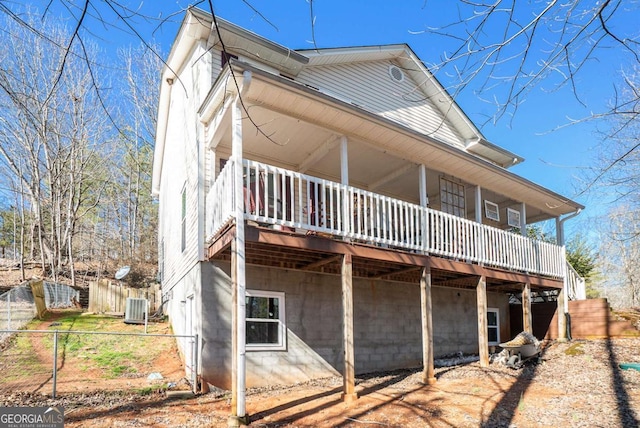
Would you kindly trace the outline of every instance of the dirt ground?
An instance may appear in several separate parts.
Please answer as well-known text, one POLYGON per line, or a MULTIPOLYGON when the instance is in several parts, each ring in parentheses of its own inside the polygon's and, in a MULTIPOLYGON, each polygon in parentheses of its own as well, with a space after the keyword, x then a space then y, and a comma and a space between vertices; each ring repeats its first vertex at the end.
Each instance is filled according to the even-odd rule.
MULTIPOLYGON (((640 420, 640 372, 635 370, 621 370, 619 364, 625 362, 640 362, 640 338, 629 339, 597 340, 547 344, 541 362, 516 370, 494 363, 482 369, 477 361, 436 368, 437 383, 430 386, 420 384, 420 370, 405 370, 358 377, 357 386, 358 400, 348 405, 341 400, 341 378, 328 378, 294 386, 249 390, 247 396, 247 409, 251 427, 585 427, 637 427, 640 420)), ((64 393, 55 401, 38 394, 17 394, 0 396, 0 405, 63 405, 65 409, 65 427, 225 427, 231 410, 228 391, 218 391, 187 398, 169 396, 167 392, 159 391, 145 396, 122 392, 64 393)))
MULTIPOLYGON (((179 357, 175 338, 158 336, 143 338, 136 336, 113 336, 105 335, 91 336, 95 340, 72 356, 65 352, 66 340, 73 341, 74 337, 67 339, 62 329, 59 338, 57 362, 56 391, 58 395, 89 394, 108 391, 152 391, 169 382, 175 383, 175 389, 186 389, 190 387, 184 377, 185 369, 179 357), (112 375, 109 367, 113 367, 113 363, 95 364, 88 355, 98 355, 106 349, 112 350, 114 341, 130 341, 132 337, 136 337, 136 342, 141 346, 152 350, 143 354, 154 356, 144 360, 137 359, 128 366, 128 370, 117 376, 112 375), (151 382, 147 380, 147 376, 154 372, 162 373, 162 379, 151 382)), ((0 371, 9 374, 0 379, 0 398, 10 392, 17 396, 23 396, 25 392, 43 395, 52 395, 53 389, 52 367, 53 365, 52 334, 31 333, 20 335, 28 340, 29 347, 12 348, 10 343, 0 343, 0 371)), ((44 320, 31 324, 28 329, 39 331, 53 331, 60 324, 58 320, 70 314, 80 313, 74 309, 60 309, 48 312, 44 320)), ((126 325, 121 318, 113 317, 96 322, 106 324, 109 332, 126 333, 144 333, 144 325, 126 325)), ((171 334, 171 329, 168 323, 150 323, 147 332, 160 335, 171 334)))

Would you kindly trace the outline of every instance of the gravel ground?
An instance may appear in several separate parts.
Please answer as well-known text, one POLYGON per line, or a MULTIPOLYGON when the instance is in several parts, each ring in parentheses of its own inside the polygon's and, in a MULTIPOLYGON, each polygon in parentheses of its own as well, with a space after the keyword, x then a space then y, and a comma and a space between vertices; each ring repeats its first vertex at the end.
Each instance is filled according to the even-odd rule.
MULTIPOLYGON (((431 387, 421 384, 419 370, 404 370, 357 377, 357 388, 360 398, 350 406, 340 400, 342 379, 338 377, 322 379, 294 386, 251 389, 247 390, 247 408, 252 417, 250 427, 273 427, 332 426, 349 427, 379 426, 454 427, 638 427, 640 419, 640 372, 635 370, 621 370, 618 365, 623 362, 640 363, 640 338, 629 339, 574 341, 567 343, 546 343, 540 362, 532 361, 517 371, 494 362, 487 368, 481 368, 476 357, 436 361, 442 366, 436 368, 437 383, 431 387)), ((145 396, 133 394, 112 394, 71 395, 52 400, 37 394, 15 394, 0 397, 0 406, 33 405, 64 405, 67 419, 66 427, 149 426, 167 427, 226 426, 230 408, 227 391, 219 391, 184 400, 169 400, 162 391, 145 396)))

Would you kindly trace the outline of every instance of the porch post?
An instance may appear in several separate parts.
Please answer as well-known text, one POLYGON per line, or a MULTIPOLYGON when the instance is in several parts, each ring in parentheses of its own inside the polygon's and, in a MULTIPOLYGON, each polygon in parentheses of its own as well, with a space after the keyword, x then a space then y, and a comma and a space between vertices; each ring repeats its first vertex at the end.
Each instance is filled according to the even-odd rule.
MULTIPOLYGON (((345 186, 349 186, 348 156, 348 141, 346 136, 340 136, 340 151, 341 173, 341 184, 345 186)), ((352 209, 353 202, 349 197, 349 191, 345 189, 343 193, 342 213, 343 223, 343 232, 348 235, 351 231, 351 226, 353 210, 352 209)))
MULTIPOLYGON (((426 167, 423 163, 419 167, 419 187, 420 205, 425 208, 428 207, 428 195, 427 188, 426 167)), ((427 235, 428 237, 428 214, 425 210, 422 216, 421 221, 421 244, 423 253, 426 253, 428 242, 427 235)))
POLYGON ((520 228, 522 236, 527 236, 527 232, 526 227, 527 223, 526 214, 526 206, 524 202, 521 205, 520 227, 520 228))
POLYGON ((488 331, 487 308, 486 283, 486 277, 480 275, 476 289, 477 293, 478 330, 478 339, 480 363, 481 367, 489 367, 488 331))
POLYGON ((352 402, 358 398, 355 389, 354 343, 353 328, 353 290, 352 267, 352 257, 349 253, 343 255, 341 274, 342 286, 343 331, 344 366, 343 381, 343 392, 342 397, 345 402, 352 402))
POLYGON ((481 188, 480 186, 476 186, 475 191, 475 221, 478 223, 482 224, 482 195, 481 188))
POLYGON ((346 136, 341 136, 340 140, 341 150, 340 154, 341 166, 341 183, 345 185, 349 185, 348 157, 348 140, 346 136))
MULTIPOLYGON (((482 225, 482 191, 479 185, 475 189, 475 220, 478 224, 482 225)), ((486 251, 485 246, 488 241, 485 236, 485 232, 482 227, 478 227, 479 234, 478 241, 479 248, 478 249, 478 256, 480 260, 480 265, 483 265, 485 261, 485 255, 486 251)))
POLYGON ((428 206, 427 178, 426 175, 426 167, 423 163, 419 167, 419 182, 420 204, 423 208, 428 206))
POLYGON ((237 310, 238 295, 237 278, 237 242, 234 238, 231 243, 231 296, 232 300, 231 311, 231 333, 232 331, 231 346, 231 415, 230 422, 237 416, 238 380, 238 361, 236 357, 238 354, 238 332, 236 319, 238 319, 237 310))
POLYGON ((423 357, 423 365, 422 382, 426 384, 432 384, 436 382, 434 371, 433 342, 432 317, 431 281, 431 271, 430 266, 426 266, 422 270, 420 283, 421 299, 422 327, 423 357))
POLYGON ((232 104, 232 156, 234 164, 234 180, 235 202, 234 212, 236 233, 234 241, 233 258, 232 284, 235 300, 234 304, 235 312, 232 322, 232 344, 235 343, 235 351, 233 351, 232 359, 235 364, 235 370, 232 370, 232 374, 235 378, 232 382, 232 389, 235 385, 235 390, 232 390, 232 403, 235 397, 235 404, 232 408, 232 419, 243 421, 246 417, 246 370, 245 355, 246 333, 245 317, 246 313, 245 300, 246 281, 245 264, 245 238, 244 215, 243 178, 243 168, 242 161, 243 151, 241 106, 237 97, 232 104))
POLYGON ((523 325, 523 331, 533 334, 532 325, 531 300, 531 283, 525 283, 523 287, 522 296, 523 325))

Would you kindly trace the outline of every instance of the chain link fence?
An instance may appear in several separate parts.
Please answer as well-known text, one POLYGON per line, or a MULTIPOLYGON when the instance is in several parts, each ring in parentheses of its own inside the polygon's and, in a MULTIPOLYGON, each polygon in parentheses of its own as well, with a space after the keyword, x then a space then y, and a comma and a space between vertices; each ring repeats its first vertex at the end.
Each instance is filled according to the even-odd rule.
POLYGON ((45 300, 47 308, 67 308, 72 307, 76 304, 73 302, 79 302, 80 296, 80 292, 72 287, 62 284, 48 282, 44 282, 45 300))
POLYGON ((59 394, 88 393, 106 391, 133 391, 142 392, 146 389, 175 388, 197 390, 197 359, 196 350, 197 336, 116 332, 38 330, 0 330, 0 363, 0 394, 27 393, 39 393, 55 397, 59 394), (181 356, 188 362, 183 366, 181 356))
MULTIPOLYGON (((7 330, 20 329, 34 318, 36 314, 36 307, 33 295, 31 289, 28 285, 24 284, 13 288, 0 296, 0 327, 7 330)), ((4 335, 0 332, 0 341, 4 335)))
MULTIPOLYGON (((0 295, 0 328, 7 330, 17 330, 22 328, 36 316, 37 310, 32 290, 28 282, 26 282, 0 295)), ((79 291, 71 287, 66 285, 48 282, 43 282, 44 294, 44 299, 47 308, 64 308, 73 307, 75 302, 79 301, 79 291)), ((0 333, 0 342, 3 338, 4 333, 0 333)))

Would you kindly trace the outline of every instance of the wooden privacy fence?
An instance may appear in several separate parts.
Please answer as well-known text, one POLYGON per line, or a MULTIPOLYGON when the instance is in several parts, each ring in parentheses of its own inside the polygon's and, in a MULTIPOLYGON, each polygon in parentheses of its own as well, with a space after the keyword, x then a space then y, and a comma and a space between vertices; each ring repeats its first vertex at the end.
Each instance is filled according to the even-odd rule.
MULTIPOLYGON (((640 337, 640 330, 627 320, 618 319, 612 312, 606 298, 597 299, 577 300, 568 302, 568 309, 570 317, 570 331, 572 339, 586 339, 616 337, 640 337)), ((557 302, 546 302, 544 303, 536 303, 532 305, 533 333, 538 339, 558 339, 557 302)), ((510 318, 511 338, 522 331, 522 305, 510 305, 510 318)))
POLYGON ((144 298, 149 300, 150 306, 150 313, 154 313, 161 306, 161 293, 159 284, 154 284, 144 288, 134 288, 126 286, 118 282, 113 282, 109 280, 101 280, 97 282, 90 282, 89 287, 89 302, 88 311, 96 313, 125 313, 126 303, 127 298, 144 298))

